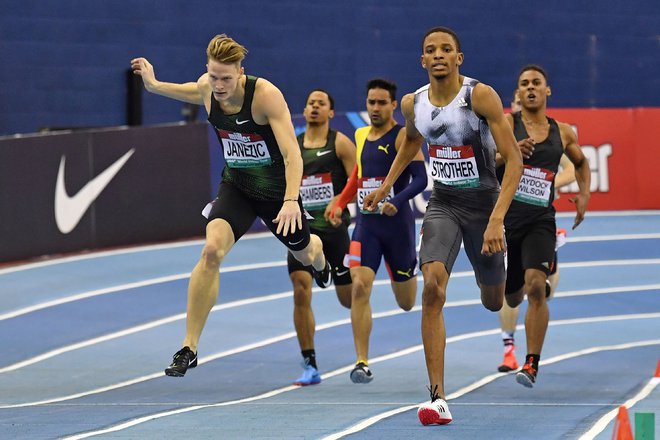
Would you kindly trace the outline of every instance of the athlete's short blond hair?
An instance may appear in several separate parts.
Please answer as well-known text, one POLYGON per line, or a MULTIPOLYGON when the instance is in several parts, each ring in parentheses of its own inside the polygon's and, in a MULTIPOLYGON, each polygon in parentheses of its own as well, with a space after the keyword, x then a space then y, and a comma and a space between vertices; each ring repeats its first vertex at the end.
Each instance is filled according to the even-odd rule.
POLYGON ((207 49, 207 60, 212 60, 223 63, 230 63, 241 62, 245 57, 247 53, 247 49, 225 34, 218 34, 209 43, 207 49))

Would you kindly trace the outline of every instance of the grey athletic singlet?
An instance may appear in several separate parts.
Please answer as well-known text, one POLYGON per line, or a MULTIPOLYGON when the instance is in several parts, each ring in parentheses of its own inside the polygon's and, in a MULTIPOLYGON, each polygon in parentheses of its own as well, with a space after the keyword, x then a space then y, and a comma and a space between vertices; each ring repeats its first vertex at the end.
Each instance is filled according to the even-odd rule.
POLYGON ((472 92, 478 81, 464 76, 462 87, 456 96, 446 107, 435 107, 429 100, 429 84, 415 91, 414 104, 415 126, 429 145, 429 173, 434 182, 434 188, 427 207, 422 227, 422 242, 419 254, 420 265, 435 261, 443 263, 450 275, 462 241, 478 282, 483 285, 499 285, 505 278, 504 252, 489 256, 480 254, 483 243, 483 235, 499 193, 499 185, 495 171, 496 146, 486 120, 472 110, 472 92))
POLYGON ((499 185, 495 171, 495 162, 496 146, 485 118, 478 115, 472 110, 472 91, 479 81, 465 76, 462 88, 453 100, 446 107, 436 107, 429 101, 429 84, 415 91, 414 103, 415 125, 429 145, 429 173, 434 182, 435 191, 466 195, 476 190, 499 191, 499 185))

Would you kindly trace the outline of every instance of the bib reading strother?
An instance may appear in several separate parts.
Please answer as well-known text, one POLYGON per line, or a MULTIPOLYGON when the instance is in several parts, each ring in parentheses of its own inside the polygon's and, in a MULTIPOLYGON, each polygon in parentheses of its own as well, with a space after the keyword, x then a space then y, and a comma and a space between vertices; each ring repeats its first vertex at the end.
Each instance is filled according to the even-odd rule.
POLYGON ((443 107, 436 107, 429 100, 429 84, 415 91, 414 104, 415 126, 428 143, 429 155, 429 174, 434 183, 434 191, 441 199, 466 208, 477 206, 483 208, 482 202, 492 207, 499 191, 499 185, 495 172, 495 162, 496 146, 485 118, 475 113, 472 108, 472 91, 479 81, 465 76, 461 89, 451 102, 443 107))
POLYGON ((254 122, 251 112, 252 104, 257 77, 247 76, 245 86, 245 94, 243 104, 239 112, 231 115, 224 114, 215 98, 211 94, 211 109, 208 119, 213 126, 219 139, 226 165, 222 173, 223 181, 233 184, 248 196, 256 200, 283 201, 286 185, 284 161, 270 125, 259 125, 254 122))

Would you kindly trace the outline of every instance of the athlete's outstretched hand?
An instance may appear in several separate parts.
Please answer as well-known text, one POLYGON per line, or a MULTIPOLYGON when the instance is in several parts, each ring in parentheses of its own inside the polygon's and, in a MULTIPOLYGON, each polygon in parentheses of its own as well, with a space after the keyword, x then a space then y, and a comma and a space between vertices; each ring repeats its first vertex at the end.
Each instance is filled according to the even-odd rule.
POLYGON ((577 194, 575 197, 569 198, 569 201, 576 205, 576 215, 574 223, 572 227, 573 230, 583 221, 585 216, 587 204, 589 199, 589 196, 581 194, 577 194))
POLYGON ((285 238, 289 233, 294 234, 297 229, 302 229, 302 218, 300 208, 297 201, 289 200, 284 202, 276 218, 271 221, 278 225, 275 233, 280 234, 280 232, 285 238))
POLYGON ((491 256, 496 253, 505 251, 506 248, 504 236, 504 227, 502 221, 489 221, 489 222, 484 233, 483 242, 481 253, 487 256, 491 256))
POLYGON ((151 91, 156 82, 155 74, 153 67, 146 58, 139 57, 131 60, 131 67, 134 74, 141 76, 146 90, 151 91))
POLYGON ((518 141, 518 143, 517 143, 522 155, 524 159, 529 159, 533 153, 534 149, 535 142, 534 141, 531 137, 518 141))

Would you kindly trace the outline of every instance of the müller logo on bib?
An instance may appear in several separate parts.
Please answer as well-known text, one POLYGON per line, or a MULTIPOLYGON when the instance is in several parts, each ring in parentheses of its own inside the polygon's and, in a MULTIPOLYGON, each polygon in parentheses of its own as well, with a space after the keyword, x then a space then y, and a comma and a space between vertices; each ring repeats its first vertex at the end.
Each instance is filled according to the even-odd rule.
POLYGON ((547 207, 550 199, 552 185, 555 175, 551 170, 524 165, 524 170, 514 197, 515 200, 533 205, 547 207))
POLYGON ((458 188, 471 188, 479 186, 479 174, 472 146, 455 146, 429 145, 429 171, 430 177, 435 181, 450 186, 458 188))
POLYGON ((266 166, 271 165, 272 160, 264 139, 259 134, 247 134, 225 131, 227 130, 217 129, 222 145, 224 158, 228 166, 232 168, 246 168, 266 166))

